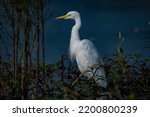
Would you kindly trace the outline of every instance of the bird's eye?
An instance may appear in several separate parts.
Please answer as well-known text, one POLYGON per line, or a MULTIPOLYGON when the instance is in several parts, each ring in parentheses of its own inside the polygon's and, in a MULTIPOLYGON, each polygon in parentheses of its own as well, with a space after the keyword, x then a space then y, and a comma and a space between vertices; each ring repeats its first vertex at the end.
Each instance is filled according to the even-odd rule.
POLYGON ((71 15, 72 14, 68 14, 69 18, 71 15))

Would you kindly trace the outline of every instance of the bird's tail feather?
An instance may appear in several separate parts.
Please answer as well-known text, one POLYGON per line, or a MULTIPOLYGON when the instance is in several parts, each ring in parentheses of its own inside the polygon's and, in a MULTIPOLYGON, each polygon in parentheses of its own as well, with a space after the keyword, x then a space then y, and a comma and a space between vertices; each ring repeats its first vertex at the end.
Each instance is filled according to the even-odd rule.
POLYGON ((93 77, 96 82, 98 86, 105 88, 107 87, 107 80, 105 74, 104 68, 102 67, 101 67, 98 69, 97 70, 94 76, 95 77, 93 77))
POLYGON ((105 88, 107 87, 107 80, 105 74, 104 68, 99 66, 97 66, 91 69, 91 67, 88 72, 85 72, 85 77, 86 75, 89 79, 93 78, 98 86, 105 88))

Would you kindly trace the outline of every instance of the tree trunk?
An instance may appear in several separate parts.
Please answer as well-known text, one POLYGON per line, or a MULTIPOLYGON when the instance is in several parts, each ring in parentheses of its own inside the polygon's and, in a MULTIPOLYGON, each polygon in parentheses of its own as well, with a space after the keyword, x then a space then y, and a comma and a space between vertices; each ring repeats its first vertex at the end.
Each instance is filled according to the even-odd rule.
POLYGON ((16 19, 17 17, 16 21, 16 25, 15 38, 15 80, 17 78, 18 64, 18 52, 19 38, 19 34, 20 30, 19 25, 19 14, 20 13, 16 12, 16 16, 17 14, 16 19))
POLYGON ((26 10, 24 15, 25 19, 24 17, 25 22, 24 20, 25 24, 24 22, 24 34, 25 38, 23 52, 22 67, 22 79, 21 83, 22 95, 22 99, 24 99, 24 93, 25 95, 24 91, 25 83, 24 84, 25 78, 27 81, 27 75, 28 61, 28 47, 29 35, 28 20, 28 11, 26 10))
POLYGON ((15 56, 16 51, 15 44, 16 44, 15 31, 15 23, 14 14, 14 10, 13 8, 12 18, 10 19, 11 23, 12 30, 13 44, 13 77, 14 81, 16 78, 15 73, 16 65, 15 67, 16 63, 15 64, 16 60, 15 61, 16 54, 15 56))
POLYGON ((40 32, 40 11, 39 13, 40 4, 39 0, 35 0, 35 4, 36 14, 36 99, 38 95, 37 93, 38 89, 39 72, 39 42, 40 38, 39 40, 40 32))
POLYGON ((44 10, 43 12, 44 8, 44 5, 42 0, 40 0, 41 4, 40 2, 41 7, 40 12, 41 10, 41 32, 42 38, 41 36, 42 50, 42 60, 43 72, 44 86, 44 93, 46 93, 46 83, 45 70, 45 42, 44 37, 45 39, 44 34, 44 18, 43 14, 44 10))

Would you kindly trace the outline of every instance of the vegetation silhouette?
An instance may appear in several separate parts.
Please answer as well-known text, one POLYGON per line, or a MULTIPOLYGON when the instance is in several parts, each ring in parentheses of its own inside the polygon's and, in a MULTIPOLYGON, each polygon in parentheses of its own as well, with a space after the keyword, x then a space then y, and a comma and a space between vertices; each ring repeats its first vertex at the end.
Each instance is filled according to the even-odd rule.
POLYGON ((3 49, 0 53, 0 99, 44 99, 42 100, 51 99, 49 100, 55 99, 59 100, 66 99, 87 99, 85 100, 95 99, 150 99, 150 58, 143 58, 141 54, 126 54, 123 45, 124 40, 120 32, 119 35, 119 42, 116 46, 116 52, 112 56, 103 58, 106 77, 108 81, 108 85, 107 89, 105 89, 98 87, 93 79, 82 77, 76 83, 75 80, 81 74, 76 66, 72 65, 69 60, 67 55, 60 55, 60 59, 58 62, 50 64, 45 64, 45 48, 44 44, 45 40, 44 26, 45 22, 51 18, 52 13, 50 9, 51 0, 22 0, 24 1, 16 0, 0 0, 0 9, 1 13, 0 20, 0 44, 3 49))

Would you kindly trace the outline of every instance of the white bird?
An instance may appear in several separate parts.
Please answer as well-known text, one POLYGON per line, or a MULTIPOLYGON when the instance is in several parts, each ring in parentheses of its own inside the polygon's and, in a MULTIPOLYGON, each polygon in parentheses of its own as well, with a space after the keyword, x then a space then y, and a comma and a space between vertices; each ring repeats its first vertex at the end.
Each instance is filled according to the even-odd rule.
POLYGON ((70 11, 65 15, 57 17, 56 19, 71 19, 75 21, 75 25, 72 27, 70 43, 69 52, 71 60, 72 62, 75 58, 79 69, 81 73, 82 74, 90 79, 90 78, 94 78, 98 86, 105 88, 107 87, 107 82, 105 76, 104 68, 100 66, 98 67, 93 67, 100 65, 100 58, 96 49, 94 45, 91 41, 86 39, 80 40, 79 31, 79 30, 81 26, 81 21, 80 14, 78 12, 74 11, 70 11), (91 69, 93 69, 92 71, 91 73, 91 69))

